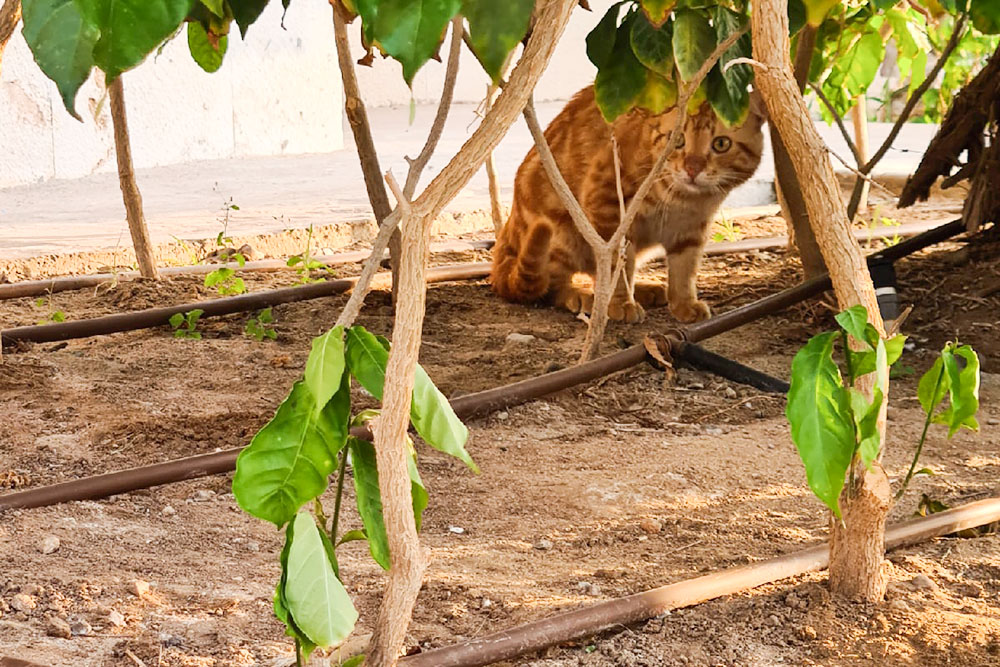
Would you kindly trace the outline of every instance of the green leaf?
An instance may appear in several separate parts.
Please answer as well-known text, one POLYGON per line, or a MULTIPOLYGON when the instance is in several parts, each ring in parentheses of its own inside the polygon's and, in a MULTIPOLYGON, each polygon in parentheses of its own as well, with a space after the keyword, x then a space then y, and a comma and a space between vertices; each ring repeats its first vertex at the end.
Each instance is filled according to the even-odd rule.
POLYGON ((309 390, 316 400, 316 408, 320 409, 341 389, 345 366, 345 347, 343 326, 337 326, 313 340, 310 354, 307 360, 304 375, 304 381, 309 390))
POLYGON ((874 391, 873 399, 870 403, 865 395, 854 388, 849 388, 849 394, 851 407, 857 435, 858 447, 861 458, 866 467, 871 469, 871 464, 878 456, 880 448, 880 435, 877 423, 884 397, 882 390, 877 388, 874 391))
POLYGON ((948 390, 950 382, 948 375, 944 371, 944 363, 942 358, 938 357, 926 373, 921 378, 918 384, 918 400, 925 414, 931 414, 941 402, 948 390))
POLYGON ((409 474, 411 482, 411 496, 414 514, 415 523, 417 531, 420 531, 422 524, 422 515, 428 504, 429 500, 429 496, 420 476, 416 463, 416 453, 412 443, 408 438, 409 444, 409 453, 407 461, 409 474))
POLYGON ((663 113, 667 110, 676 105, 678 98, 678 90, 675 82, 660 75, 651 70, 646 69, 646 84, 636 100, 636 106, 647 110, 656 115, 663 113))
POLYGON ((288 575, 288 557, 293 539, 293 524, 289 524, 285 532, 285 542, 280 555, 279 561, 281 569, 281 574, 274 594, 273 607, 275 615, 286 627, 286 635, 294 638, 303 652, 308 655, 315 649, 315 645, 296 625, 289 613, 285 597, 285 591, 288 575))
POLYGON ((100 35, 96 27, 85 20, 74 0, 22 0, 23 35, 41 71, 55 83, 67 111, 78 120, 82 120, 74 109, 76 93, 88 77, 94 65, 93 49, 100 35))
POLYGON ((806 9, 803 0, 789 0, 787 4, 787 13, 789 21, 789 35, 796 35, 806 23, 806 9))
POLYGON ((282 527, 304 504, 320 495, 327 487, 328 477, 335 468, 337 454, 346 441, 350 406, 350 386, 346 374, 341 388, 322 410, 316 409, 316 400, 303 381, 297 382, 274 416, 239 455, 232 487, 238 504, 248 513, 282 527))
POLYGON ((886 348, 887 362, 890 367, 897 362, 903 353, 907 336, 898 334, 891 338, 885 339, 884 343, 886 348))
POLYGON ((342 663, 340 667, 359 667, 363 664, 365 659, 365 655, 361 654, 353 657, 342 663))
POLYGON ((358 511, 364 526, 372 558, 385 570, 390 569, 390 552, 383 515, 383 506, 381 500, 375 450, 372 443, 350 436, 349 443, 358 511))
POLYGON ((448 23, 460 11, 462 0, 360 0, 357 4, 363 21, 365 34, 384 51, 402 64, 404 80, 411 86, 415 74, 436 52, 448 23))
POLYGON ((309 512, 302 512, 295 515, 293 535, 287 558, 287 575, 284 588, 284 602, 290 617, 298 628, 318 647, 328 647, 342 642, 352 631, 358 618, 358 614, 349 596, 334 572, 328 553, 315 522, 309 512))
POLYGON ((815 27, 820 25, 830 9, 838 4, 839 0, 803 0, 806 10, 807 23, 815 27))
POLYGON ((619 28, 616 34, 611 58, 599 69, 595 81, 595 96, 597 105, 606 121, 611 122, 619 116, 632 109, 638 96, 646 85, 646 70, 636 57, 630 44, 631 21, 627 20, 619 28))
POLYGON ((362 530, 352 530, 344 533, 338 541, 338 545, 356 541, 363 541, 367 540, 367 534, 362 530))
POLYGON ((686 8, 675 10, 673 45, 674 58, 680 75, 685 82, 690 82, 701 67, 711 55, 717 44, 714 30, 705 15, 698 11, 686 8))
POLYGON ((914 472, 914 476, 920 475, 935 476, 937 473, 932 469, 928 467, 924 467, 914 472))
POLYGON ((948 346, 942 351, 941 357, 946 375, 949 381, 950 406, 933 420, 949 426, 949 438, 963 426, 975 432, 980 427, 974 415, 978 412, 979 402, 980 364, 977 355, 968 345, 955 348, 948 346), (960 370, 956 356, 965 360, 965 367, 960 370))
POLYGON ((653 25, 658 28, 662 26, 667 20, 671 11, 676 3, 676 0, 640 0, 640 4, 644 14, 653 25))
MULTIPOLYGON (((415 371, 413 392, 410 415, 412 424, 420 436, 432 447, 462 460, 474 471, 479 471, 464 447, 469 431, 455 414, 449 402, 433 383, 422 367, 418 364, 415 371)), ((364 388, 376 398, 382 400, 388 354, 386 347, 378 338, 360 326, 348 328, 346 354, 347 364, 352 374, 364 388)))
POLYGON ((644 17, 638 17, 631 23, 630 42, 632 50, 637 59, 648 69, 668 79, 672 78, 674 65, 671 36, 669 24, 659 28, 655 27, 644 17))
POLYGON ((210 10, 216 17, 223 18, 225 14, 224 0, 199 0, 201 4, 210 10))
POLYGON ((970 15, 974 27, 981 32, 985 34, 996 34, 1000 33, 1000 1, 996 0, 970 0, 970 15))
POLYGON ((123 72, 136 66, 179 27, 191 10, 194 0, 75 0, 84 16, 101 34, 94 47, 93 54, 95 62, 106 74, 108 83, 123 72))
POLYGON ((465 448, 469 432, 464 423, 459 419, 445 396, 434 384, 421 366, 417 365, 415 370, 414 385, 411 409, 411 421, 417 432, 425 442, 434 448, 461 460, 472 470, 478 474, 479 469, 465 448))
POLYGON ((171 326, 176 329, 180 327, 185 321, 185 317, 183 313, 176 313, 170 317, 168 321, 171 326))
POLYGON ((861 305, 855 305, 836 315, 835 318, 839 325, 859 342, 864 344, 870 349, 874 349, 874 341, 869 341, 866 327, 868 324, 868 313, 865 307, 861 305))
POLYGON ((594 66, 600 70, 610 61, 615 44, 620 8, 624 0, 617 2, 610 7, 596 27, 589 33, 586 39, 586 49, 588 57, 594 66))
MULTIPOLYGON (((726 126, 731 127, 740 125, 745 121, 749 108, 749 86, 754 76, 752 68, 746 64, 737 64, 725 69, 729 62, 738 58, 746 58, 752 56, 752 45, 749 33, 744 33, 732 46, 723 53, 718 62, 709 73, 706 82, 706 90, 709 102, 713 109, 726 126)), ((717 6, 712 9, 713 21, 717 42, 721 43, 734 33, 742 29, 748 21, 748 17, 721 6, 717 6)))
POLYGON ((791 382, 786 410, 786 416, 791 426, 792 438, 804 463, 810 489, 840 518, 839 496, 844 484, 844 477, 852 459, 855 445, 854 426, 850 410, 848 394, 844 388, 839 370, 832 359, 833 344, 839 333, 829 332, 814 337, 797 353, 792 363, 791 382))
POLYGON ((189 50, 193 59, 205 71, 211 73, 216 71, 221 67, 228 45, 228 36, 222 36, 218 38, 218 47, 212 44, 205 29, 200 23, 193 21, 188 23, 187 34, 189 50))
POLYGON ((502 73, 502 69, 508 55, 526 34, 534 5, 534 0, 507 0, 501 3, 494 0, 462 0, 462 12, 469 24, 469 36, 473 51, 493 81, 498 83, 502 73))

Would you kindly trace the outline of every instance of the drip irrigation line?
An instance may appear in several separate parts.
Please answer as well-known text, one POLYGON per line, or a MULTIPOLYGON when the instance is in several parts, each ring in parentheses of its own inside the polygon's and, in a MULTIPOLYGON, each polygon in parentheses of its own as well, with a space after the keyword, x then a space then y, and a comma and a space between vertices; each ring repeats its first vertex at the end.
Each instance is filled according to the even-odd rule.
POLYGON ((707 371, 733 381, 751 386, 766 392, 785 394, 789 391, 789 383, 745 365, 717 354, 693 343, 682 341, 671 341, 671 348, 675 358, 686 362, 696 368, 707 371))
MULTIPOLYGON (((827 568, 829 561, 829 548, 826 542, 813 547, 746 566, 725 570, 560 614, 469 641, 402 658, 398 663, 404 667, 479 667, 533 653, 557 644, 595 635, 617 626, 638 622, 675 609, 692 606, 716 598, 737 593, 779 580, 827 568)), ((991 498, 929 516, 896 524, 887 530, 885 536, 887 551, 1000 520, 1000 498, 991 498)))
MULTIPOLYGON (((201 455, 7 494, 0 497, 0 510, 39 507, 75 500, 95 499, 169 483, 232 471, 242 446, 224 451, 201 455)), ((468 418, 538 398, 642 363, 647 357, 646 348, 640 344, 592 361, 504 386, 459 397, 450 402, 459 418, 468 418)), ((678 339, 688 342, 697 342, 733 329, 829 289, 829 277, 822 276, 675 332, 678 339)), ((960 218, 870 256, 868 262, 893 261, 966 231, 960 218)), ((456 280, 455 273, 448 272, 446 278, 441 275, 449 266, 428 271, 428 280, 437 270, 439 279, 456 280)), ((479 277, 477 265, 466 265, 467 277, 479 277)), ((53 328, 62 325, 49 325, 41 328, 53 328)), ((359 436, 369 435, 364 430, 359 436)))
MULTIPOLYGON (((110 283, 135 280, 141 276, 136 270, 118 273, 103 273, 78 276, 66 276, 0 285, 0 300, 27 297, 35 297, 58 292, 88 288, 110 283)), ((288 267, 286 260, 271 259, 245 262, 242 268, 236 263, 203 264, 179 267, 164 267, 159 269, 160 276, 204 275, 223 267, 230 268, 237 271, 272 272, 283 270, 293 270, 297 267, 288 267)), ((703 254, 711 256, 780 248, 788 246, 788 237, 777 236, 708 243, 703 254)), ((894 237, 907 238, 934 228, 937 222, 919 222, 868 230, 855 230, 855 236, 858 240, 881 239, 894 237)), ((431 253, 455 252, 466 250, 490 250, 495 243, 492 239, 475 241, 451 241, 432 245, 431 253)), ((370 255, 370 251, 353 251, 312 257, 326 266, 342 265, 364 261, 370 255)), ((383 257, 388 257, 388 250, 383 257)))
MULTIPOLYGON (((103 273, 75 276, 65 276, 0 285, 0 300, 27 297, 35 297, 58 292, 94 287, 110 283, 131 281, 141 277, 139 271, 127 271, 118 273, 103 273)), ((301 265, 289 266, 285 259, 266 259, 245 262, 242 266, 235 262, 229 262, 158 268, 161 277, 206 275, 221 268, 228 268, 238 272, 271 272, 301 270, 301 265)), ((432 244, 430 249, 431 253, 456 252, 470 250, 489 250, 495 244, 494 240, 463 241, 459 240, 432 244)), ((370 256, 370 250, 361 250, 327 255, 313 256, 310 258, 328 267, 362 262, 370 256)), ((388 259, 388 250, 382 256, 388 259)))
MULTIPOLYGON (((57 323, 19 327, 0 331, 0 339, 4 348, 23 342, 50 342, 88 337, 167 325, 171 316, 199 309, 203 311, 202 318, 258 310, 276 305, 337 295, 348 291, 357 283, 355 278, 318 282, 305 285, 256 292, 204 301, 116 314, 94 318, 57 323)), ((427 270, 427 283, 483 278, 489 276, 490 263, 473 263, 438 267, 427 270)))

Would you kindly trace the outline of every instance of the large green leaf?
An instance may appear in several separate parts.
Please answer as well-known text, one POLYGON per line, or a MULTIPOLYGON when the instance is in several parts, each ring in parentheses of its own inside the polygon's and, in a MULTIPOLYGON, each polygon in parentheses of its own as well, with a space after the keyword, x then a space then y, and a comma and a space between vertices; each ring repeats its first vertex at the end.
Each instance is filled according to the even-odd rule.
POLYGON ((840 518, 839 496, 843 487, 845 475, 853 457, 855 443, 854 426, 849 405, 849 398, 838 369, 832 358, 833 345, 839 333, 829 332, 814 337, 798 352, 793 360, 786 415, 791 427, 792 438, 804 463, 810 489, 840 518))
POLYGON ((303 381, 297 382, 274 416, 239 455, 232 487, 238 504, 250 514, 282 526, 307 502, 319 496, 327 487, 328 477, 335 468, 337 454, 346 441, 350 407, 350 387, 348 378, 345 374, 341 388, 322 410, 317 410, 315 398, 303 381))
POLYGON ((427 506, 429 501, 429 496, 420 476, 416 463, 416 452, 410 440, 409 443, 409 453, 407 461, 409 474, 411 482, 411 496, 413 507, 416 529, 419 531, 422 525, 422 519, 423 513, 427 506))
MULTIPOLYGON (((217 71, 222 65, 228 45, 228 36, 222 36, 218 38, 218 47, 212 44, 204 27, 196 21, 188 22, 187 31, 187 37, 190 54, 197 64, 205 71, 211 73, 217 71)), ((225 279, 220 276, 217 276, 215 282, 225 279)), ((212 274, 206 277, 206 287, 209 279, 212 274)), ((229 271, 231 276, 233 269, 224 269, 229 271)), ((223 272, 224 268, 217 271, 223 272)))
POLYGON ((633 20, 630 35, 630 39, 632 50, 637 59, 648 69, 666 78, 672 78, 674 66, 670 28, 669 23, 659 28, 652 25, 643 15, 633 20))
MULTIPOLYGON (((752 47, 749 33, 744 33, 733 45, 722 54, 718 62, 711 70, 706 80, 706 89, 708 100, 714 111, 727 127, 739 126, 745 121, 749 108, 749 86, 753 79, 753 69, 748 65, 742 64, 733 65, 726 69, 727 65, 736 58, 747 58, 751 56, 752 47)), ((741 30, 748 21, 747 17, 721 6, 716 6, 712 11, 717 43, 721 43, 735 32, 741 30)))
POLYGON ((384 520, 380 491, 375 449, 372 443, 351 436, 349 443, 357 506, 364 528, 372 558, 385 570, 390 569, 390 553, 384 520))
POLYGON ((620 8, 624 0, 613 4, 607 11, 599 23, 588 35, 586 39, 586 49, 588 57, 594 66, 599 70, 607 64, 611 58, 615 43, 620 8))
POLYGON ((918 400, 925 414, 931 414, 942 401, 948 390, 950 381, 948 376, 945 372, 943 359, 938 357, 927 372, 920 379, 917 392, 918 400))
POLYGON ((285 598, 285 590, 288 572, 288 556, 294 536, 294 523, 289 523, 285 531, 285 541, 279 559, 281 572, 273 600, 273 607, 275 615, 286 627, 286 635, 294 638, 298 642, 299 648, 307 657, 317 647, 296 625, 288 610, 285 598))
POLYGON ((819 26, 831 8, 838 4, 839 0, 803 0, 803 4, 805 5, 807 22, 814 27, 819 26))
POLYGON ((459 419, 445 396, 434 384, 422 367, 418 365, 415 370, 414 385, 411 409, 411 422, 422 439, 434 448, 461 460, 471 469, 478 474, 479 470, 465 448, 469 432, 464 423, 459 419))
POLYGON ((671 11, 678 0, 640 0, 641 7, 645 15, 654 26, 658 27, 662 27, 667 20, 671 11))
MULTIPOLYGON (((646 84, 646 70, 634 54, 630 43, 631 21, 627 19, 617 30, 611 58, 598 71, 595 81, 595 97, 597 105, 605 119, 611 122, 634 107, 637 98, 646 84)), ((629 18, 636 19, 634 14, 629 18)))
POLYGON ((378 44, 382 50, 402 64, 404 80, 410 86, 416 73, 436 52, 448 23, 460 11, 462 0, 373 0, 359 0, 357 6, 363 21, 365 34, 370 42, 378 44))
POLYGON ((995 34, 1000 33, 1000 0, 970 0, 969 10, 973 25, 979 31, 986 34, 995 34))
POLYGON ((475 54, 493 81, 498 82, 502 74, 502 69, 508 55, 526 34, 534 5, 534 0, 507 0, 499 3, 495 0, 462 0, 462 12, 469 24, 469 35, 471 44, 475 54))
POLYGON ((873 461, 877 458, 880 448, 880 433, 878 427, 878 418, 884 397, 882 390, 877 388, 874 391, 873 399, 870 403, 864 394, 852 387, 848 392, 857 435, 859 453, 864 464, 870 469, 873 461))
POLYGON ((717 45, 715 32, 706 15, 697 10, 684 8, 675 11, 673 40, 672 42, 674 57, 679 74, 684 81, 689 82, 711 55, 717 45))
POLYGON ((789 35, 796 35, 806 23, 806 9, 803 0, 788 0, 787 7, 787 14, 789 22, 789 35))
POLYGON ((298 629, 319 647, 328 647, 343 642, 352 631, 358 618, 358 614, 349 596, 334 572, 328 550, 312 517, 307 511, 295 515, 291 543, 287 557, 287 571, 284 588, 284 602, 288 613, 298 629))
POLYGON ((647 110, 656 115, 663 113, 677 104, 678 96, 678 90, 675 82, 660 75, 651 70, 646 69, 646 84, 635 102, 636 106, 647 110))
POLYGON ((972 430, 978 430, 979 426, 975 416, 978 411, 979 403, 980 366, 977 355, 968 345, 959 347, 947 346, 941 353, 945 374, 948 379, 948 389, 950 401, 950 406, 934 418, 935 422, 947 424, 949 428, 949 438, 963 426, 972 430), (964 368, 960 368, 956 357, 962 358, 965 363, 964 368))
MULTIPOLYGON (((415 372, 410 414, 411 422, 419 435, 432 447, 462 460, 473 470, 478 472, 478 468, 464 448, 468 435, 468 429, 458 418, 444 395, 438 390, 422 367, 418 363, 415 372)), ((359 326, 355 326, 347 331, 346 359, 351 373, 367 391, 380 401, 383 396, 385 376, 388 359, 388 343, 359 326)))
POLYGON ((85 21, 74 0, 23 0, 23 35, 39 67, 56 85, 67 111, 79 120, 81 119, 74 107, 76 93, 87 78, 94 65, 93 49, 100 35, 96 27, 85 21))
POLYGON ((231 9, 235 20, 240 29, 241 36, 245 38, 249 26, 257 20, 265 8, 269 0, 230 0, 231 9))
POLYGON ((179 27, 191 10, 194 0, 75 0, 84 16, 101 33, 93 51, 95 63, 104 71, 109 82, 125 71, 137 65, 179 27))
POLYGON ((869 340, 869 332, 867 331, 868 321, 868 313, 866 309, 863 305, 855 305, 837 314, 835 319, 842 329, 852 336, 860 343, 866 344, 868 348, 873 349, 875 340, 869 340))
POLYGON ((345 354, 344 331, 342 326, 337 326, 313 340, 310 354, 307 360, 304 375, 304 382, 316 400, 316 409, 321 409, 333 396, 340 389, 345 368, 345 354))

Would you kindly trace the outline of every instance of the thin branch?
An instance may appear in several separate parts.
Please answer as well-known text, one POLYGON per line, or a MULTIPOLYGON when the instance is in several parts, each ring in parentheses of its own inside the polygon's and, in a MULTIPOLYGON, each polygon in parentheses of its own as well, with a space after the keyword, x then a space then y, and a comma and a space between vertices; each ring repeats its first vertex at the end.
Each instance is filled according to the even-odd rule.
POLYGON ((856 160, 856 164, 859 168, 863 163, 862 157, 856 144, 851 137, 842 119, 828 98, 819 86, 811 82, 808 85, 830 112, 846 143, 856 160))
MULTIPOLYGON (((870 174, 874 167, 891 147, 902 128, 925 93, 930 87, 960 42, 965 30, 968 14, 964 11, 956 21, 955 27, 948 42, 934 66, 907 101, 899 117, 891 129, 886 139, 872 157, 860 170, 866 174, 870 174)), ((853 219, 859 205, 864 183, 863 179, 857 179, 847 209, 848 219, 853 219)))
POLYGON ((436 114, 427 139, 423 148, 416 158, 412 160, 408 159, 409 169, 403 190, 403 194, 407 198, 412 197, 422 172, 433 153, 441 137, 450 109, 453 97, 459 66, 464 28, 462 16, 456 16, 452 22, 452 38, 441 97, 436 114))
POLYGON ((851 165, 840 155, 828 146, 824 146, 825 150, 858 178, 862 179, 880 189, 887 194, 894 198, 898 198, 898 194, 893 191, 867 174, 862 173, 859 169, 851 165))

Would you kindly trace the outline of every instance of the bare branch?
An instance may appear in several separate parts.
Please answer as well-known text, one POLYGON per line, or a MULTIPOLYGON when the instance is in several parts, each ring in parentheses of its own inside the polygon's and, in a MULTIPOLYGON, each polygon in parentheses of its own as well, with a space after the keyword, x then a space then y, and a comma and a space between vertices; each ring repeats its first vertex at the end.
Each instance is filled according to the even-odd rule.
POLYGON ((849 164, 845 159, 828 146, 825 146, 826 151, 857 177, 862 179, 878 188, 895 199, 899 196, 889 188, 869 175, 863 173, 857 168, 849 164))
POLYGON ((452 21, 452 38, 441 97, 436 114, 427 139, 423 148, 416 158, 409 162, 409 169, 403 190, 405 197, 412 197, 422 172, 433 153, 440 139, 450 110, 458 72, 464 28, 462 16, 456 16, 452 21))
POLYGON ((845 141, 855 158, 858 167, 862 166, 863 160, 857 146, 851 137, 841 117, 837 112, 830 101, 819 86, 811 82, 808 85, 827 108, 831 114, 845 141))

